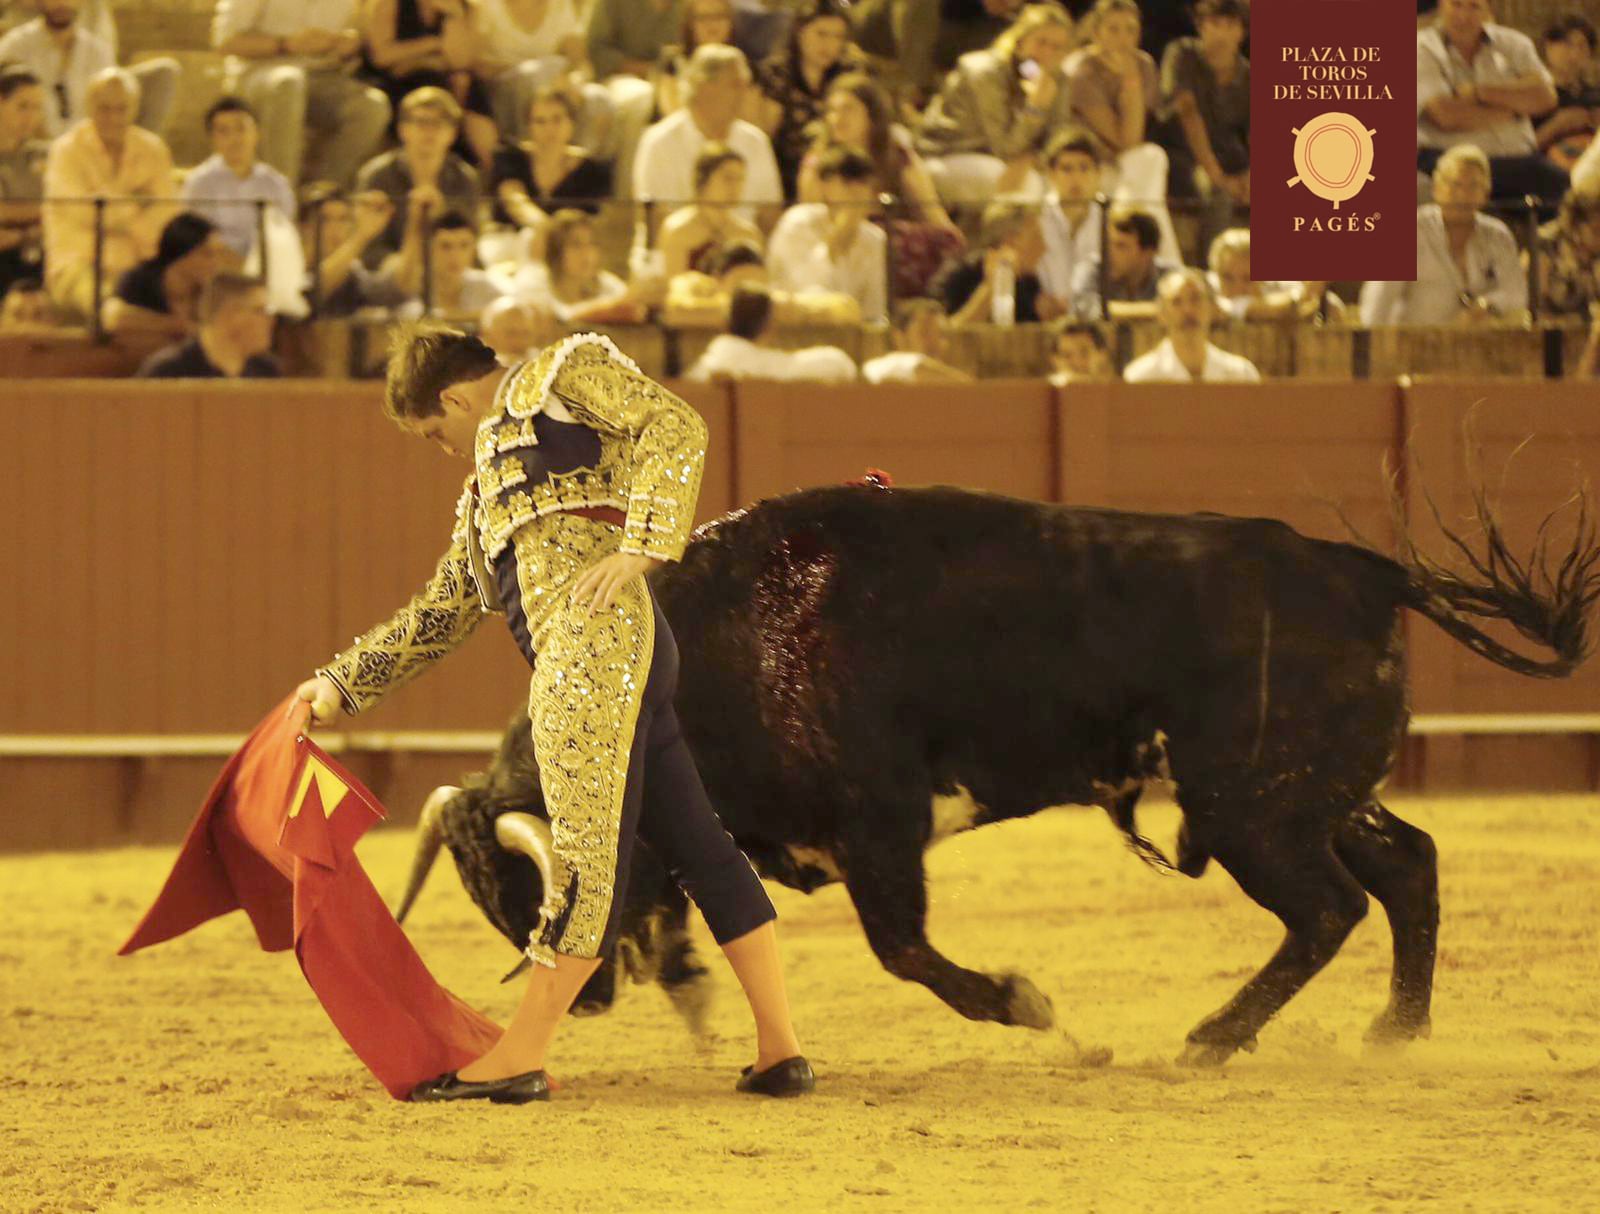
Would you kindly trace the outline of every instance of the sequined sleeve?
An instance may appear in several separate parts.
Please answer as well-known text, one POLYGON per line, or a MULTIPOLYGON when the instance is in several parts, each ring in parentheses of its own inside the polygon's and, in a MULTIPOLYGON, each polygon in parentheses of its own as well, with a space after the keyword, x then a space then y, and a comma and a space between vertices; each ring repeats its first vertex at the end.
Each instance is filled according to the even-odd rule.
POLYGON ((471 487, 462 496, 450 545, 426 585, 391 618, 368 631, 316 673, 328 678, 338 689, 346 711, 353 715, 371 707, 461 644, 482 619, 483 609, 471 568, 466 527, 471 526, 471 487))
POLYGON ((631 445, 627 517, 620 551, 665 560, 680 559, 692 530, 707 446, 707 430, 703 419, 690 405, 636 369, 628 360, 611 355, 609 343, 597 338, 578 344, 565 353, 551 379, 551 390, 581 422, 600 432, 627 437, 631 445))

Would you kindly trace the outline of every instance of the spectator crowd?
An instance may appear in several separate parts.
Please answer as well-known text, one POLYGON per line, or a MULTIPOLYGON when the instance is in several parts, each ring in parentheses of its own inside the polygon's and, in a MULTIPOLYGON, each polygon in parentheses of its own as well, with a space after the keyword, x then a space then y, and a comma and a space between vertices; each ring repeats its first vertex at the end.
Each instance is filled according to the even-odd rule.
POLYGON ((1490 0, 1418 4, 1418 274, 1415 282, 1261 282, 1250 277, 1248 0, 731 0, 216 0, 209 41, 223 62, 223 91, 199 119, 210 156, 180 168, 165 135, 188 85, 177 57, 158 53, 124 65, 111 0, 24 0, 37 6, 0 39, 0 329, 60 323, 171 339, 143 375, 271 375, 274 318, 434 314, 476 324, 503 358, 519 358, 564 326, 649 323, 719 331, 689 373, 713 377, 960 381, 946 345, 951 331, 978 326, 1051 325, 1054 373, 1065 381, 1115 374, 1111 325, 1149 320, 1165 336, 1124 368, 1128 380, 1252 380, 1258 369, 1213 343, 1215 326, 1254 321, 1456 327, 1566 316, 1593 324, 1586 366, 1600 353, 1600 91, 1596 31, 1577 0, 1537 31, 1501 25, 1490 0), (893 350, 860 366, 832 346, 786 351, 775 335, 790 325, 888 325, 893 350))

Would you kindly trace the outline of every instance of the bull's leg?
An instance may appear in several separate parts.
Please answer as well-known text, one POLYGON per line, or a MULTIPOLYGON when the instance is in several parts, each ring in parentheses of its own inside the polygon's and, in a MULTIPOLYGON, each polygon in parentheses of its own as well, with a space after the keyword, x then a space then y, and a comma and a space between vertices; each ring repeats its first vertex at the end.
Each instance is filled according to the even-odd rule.
POLYGON ((937 996, 967 1018, 1044 1029, 1053 1025, 1053 1012, 1049 999, 1026 977, 1013 973, 990 975, 958 967, 932 947, 926 936, 926 880, 920 844, 894 845, 877 838, 845 864, 845 881, 870 945, 884 967, 896 977, 925 985, 937 996))
POLYGON ((608 1012, 614 1002, 616 994, 618 963, 616 952, 613 948, 601 961, 599 966, 582 987, 570 1010, 572 1016, 590 1016, 608 1012))
POLYGON ((1240 1048, 1253 1048, 1257 1033, 1334 955, 1367 910, 1367 895, 1335 853, 1322 822, 1268 813, 1236 817, 1212 844, 1212 853, 1249 896, 1282 920, 1288 934, 1275 954, 1227 1005, 1201 1022, 1189 1035, 1180 1061, 1192 1065, 1219 1065, 1240 1048))
POLYGON ((710 973, 694 949, 688 928, 688 900, 674 888, 675 901, 663 919, 660 944, 660 966, 657 976, 658 984, 682 1017, 690 1033, 703 1048, 709 1046, 708 1016, 714 988, 710 973))
POLYGON ((1394 816, 1375 800, 1355 812, 1340 825, 1334 837, 1335 850, 1349 871, 1384 906, 1393 934, 1394 956, 1390 1003, 1368 1030, 1367 1039, 1378 1044, 1402 1042, 1427 1035, 1439 916, 1436 850, 1431 836, 1394 816))

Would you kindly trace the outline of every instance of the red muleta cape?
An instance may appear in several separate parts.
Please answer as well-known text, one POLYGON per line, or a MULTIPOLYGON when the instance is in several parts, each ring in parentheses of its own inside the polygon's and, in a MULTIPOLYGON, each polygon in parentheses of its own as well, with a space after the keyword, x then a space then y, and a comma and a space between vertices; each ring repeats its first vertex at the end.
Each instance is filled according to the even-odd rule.
POLYGON ((402 1100, 418 1082, 465 1065, 491 1048, 503 1030, 436 983, 354 856, 354 843, 387 813, 368 790, 305 735, 310 707, 291 697, 273 710, 225 765, 189 831, 166 885, 118 954, 123 955, 175 937, 212 918, 243 908, 266 952, 293 948, 305 977, 345 1041, 391 1094, 402 1100))

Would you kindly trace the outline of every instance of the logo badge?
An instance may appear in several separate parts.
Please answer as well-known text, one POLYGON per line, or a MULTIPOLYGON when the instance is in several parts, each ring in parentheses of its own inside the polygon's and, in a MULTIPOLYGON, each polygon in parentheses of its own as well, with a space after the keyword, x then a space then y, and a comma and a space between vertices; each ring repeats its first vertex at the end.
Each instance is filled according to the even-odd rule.
POLYGON ((1409 8, 1395 0, 1251 0, 1249 7, 1250 166, 1250 270, 1253 280, 1304 281, 1414 280, 1416 269, 1417 152, 1416 69, 1417 23, 1409 8))
POLYGON ((1344 202, 1355 197, 1373 177, 1371 172, 1374 156, 1373 137, 1378 133, 1345 112, 1327 112, 1292 130, 1295 137, 1293 156, 1296 175, 1287 182, 1288 186, 1302 185, 1317 197, 1332 203, 1334 211, 1344 202))

